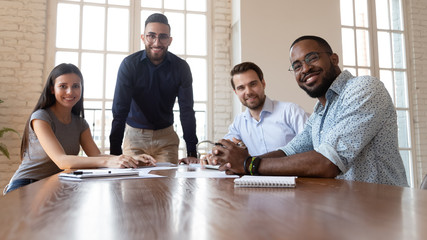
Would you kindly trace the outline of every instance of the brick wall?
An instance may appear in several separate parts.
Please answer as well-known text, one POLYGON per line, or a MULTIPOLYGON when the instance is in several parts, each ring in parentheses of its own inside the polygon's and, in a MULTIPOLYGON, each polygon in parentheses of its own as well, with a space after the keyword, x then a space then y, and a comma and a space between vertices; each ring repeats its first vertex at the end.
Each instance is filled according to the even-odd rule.
POLYGON ((229 124, 232 122, 232 100, 233 94, 230 83, 229 71, 231 70, 231 58, 230 54, 231 38, 231 0, 221 0, 217 1, 213 1, 212 21, 213 25, 212 37, 213 47, 212 45, 213 59, 212 75, 213 83, 213 140, 221 139, 227 133, 229 124))
POLYGON ((418 176, 415 180, 415 186, 418 186, 423 176, 427 174, 427 1, 423 0, 412 0, 407 2, 407 21, 410 45, 410 51, 408 55, 411 63, 410 88, 412 92, 412 102, 413 114, 414 136, 415 141, 414 145, 416 148, 414 155, 415 168, 417 172, 418 176))
MULTIPOLYGON (((43 81, 43 71, 45 59, 47 0, 0 0, 0 99, 4 101, 0 106, 0 128, 7 127, 14 128, 22 135, 25 123, 41 92, 43 81)), ((13 133, 6 133, 0 140, 0 142, 6 145, 9 151, 11 156, 10 160, 4 156, 0 156, 0 188, 6 185, 20 163, 19 153, 20 149, 20 137, 13 133)))

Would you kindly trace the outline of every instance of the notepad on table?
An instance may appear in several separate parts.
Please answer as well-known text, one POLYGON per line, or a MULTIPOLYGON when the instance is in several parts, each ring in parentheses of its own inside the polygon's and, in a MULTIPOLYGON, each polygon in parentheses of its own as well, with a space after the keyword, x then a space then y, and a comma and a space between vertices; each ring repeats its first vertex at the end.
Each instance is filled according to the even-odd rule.
POLYGON ((296 178, 298 177, 292 176, 250 176, 246 175, 236 179, 234 181, 234 186, 237 187, 271 187, 275 188, 286 187, 295 187, 296 185, 296 178))

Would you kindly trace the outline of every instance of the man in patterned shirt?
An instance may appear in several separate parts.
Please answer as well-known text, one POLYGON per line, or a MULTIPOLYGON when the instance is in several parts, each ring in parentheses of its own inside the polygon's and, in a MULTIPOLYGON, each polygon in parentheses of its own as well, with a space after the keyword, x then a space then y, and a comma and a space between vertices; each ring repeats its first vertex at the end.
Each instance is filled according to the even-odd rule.
POLYGON ((291 66, 289 70, 294 72, 297 83, 310 96, 319 100, 306 124, 304 131, 295 137, 290 143, 276 151, 270 152, 259 157, 248 156, 247 152, 226 140, 220 140, 221 146, 215 147, 213 161, 221 164, 220 170, 225 170, 227 174, 294 175, 304 177, 324 177, 403 186, 408 186, 404 166, 398 150, 397 125, 397 118, 395 109, 389 94, 381 81, 371 76, 354 77, 347 71, 341 71, 338 65, 339 58, 324 39, 316 36, 301 36, 291 45, 290 54, 291 66))

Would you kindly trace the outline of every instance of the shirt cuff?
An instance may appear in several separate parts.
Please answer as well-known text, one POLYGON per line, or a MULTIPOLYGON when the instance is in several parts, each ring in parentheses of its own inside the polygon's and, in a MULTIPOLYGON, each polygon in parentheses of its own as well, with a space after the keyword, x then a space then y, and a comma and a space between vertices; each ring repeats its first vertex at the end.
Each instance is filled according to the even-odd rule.
POLYGON ((347 166, 342 162, 340 157, 336 151, 330 144, 326 143, 322 143, 318 148, 314 149, 316 151, 321 154, 337 166, 343 174, 344 173, 348 171, 347 166))
POLYGON ((286 155, 287 156, 293 155, 297 153, 292 149, 292 148, 287 145, 286 146, 276 149, 279 150, 283 151, 286 155))

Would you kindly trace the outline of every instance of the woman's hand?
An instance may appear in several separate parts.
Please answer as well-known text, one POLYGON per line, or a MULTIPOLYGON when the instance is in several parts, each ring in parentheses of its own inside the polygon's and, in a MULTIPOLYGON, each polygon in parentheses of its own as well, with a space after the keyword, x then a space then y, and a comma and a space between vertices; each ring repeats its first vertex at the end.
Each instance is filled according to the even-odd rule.
POLYGON ((138 166, 156 166, 156 161, 151 155, 145 154, 140 154, 133 157, 138 161, 138 166))
POLYGON ((107 162, 106 167, 111 168, 137 168, 138 164, 138 160, 137 160, 132 157, 124 155, 119 155, 121 156, 113 156, 109 158, 107 162))

